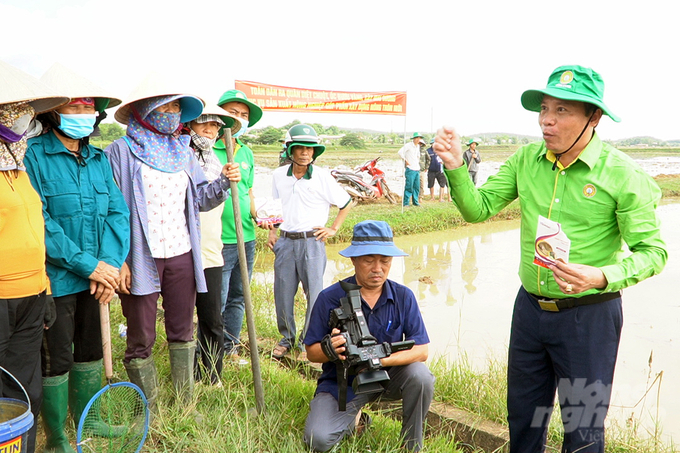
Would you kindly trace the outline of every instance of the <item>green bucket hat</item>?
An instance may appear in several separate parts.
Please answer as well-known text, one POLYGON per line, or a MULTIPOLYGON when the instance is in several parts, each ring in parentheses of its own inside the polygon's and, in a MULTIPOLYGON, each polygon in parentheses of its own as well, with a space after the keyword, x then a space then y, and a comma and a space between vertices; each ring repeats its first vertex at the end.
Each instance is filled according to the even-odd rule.
POLYGON ((524 108, 530 111, 540 112, 543 95, 548 95, 558 99, 583 102, 593 104, 599 108, 615 122, 620 122, 621 119, 610 111, 603 101, 604 89, 604 81, 598 73, 590 68, 574 65, 567 65, 556 68, 550 76, 546 88, 541 90, 526 90, 521 97, 521 102, 524 108))
POLYGON ((263 112, 261 108, 252 102, 248 100, 247 96, 240 90, 233 89, 225 92, 220 98, 217 104, 221 106, 229 102, 239 102, 249 106, 249 116, 248 127, 252 127, 261 119, 263 112))
POLYGON ((412 140, 418 137, 421 138, 423 138, 423 136, 419 133, 418 132, 414 132, 411 138, 411 140, 412 140))
POLYGON ((477 140, 473 139, 469 139, 468 143, 466 144, 469 146, 473 143, 477 143, 475 144, 479 145, 479 142, 477 140))

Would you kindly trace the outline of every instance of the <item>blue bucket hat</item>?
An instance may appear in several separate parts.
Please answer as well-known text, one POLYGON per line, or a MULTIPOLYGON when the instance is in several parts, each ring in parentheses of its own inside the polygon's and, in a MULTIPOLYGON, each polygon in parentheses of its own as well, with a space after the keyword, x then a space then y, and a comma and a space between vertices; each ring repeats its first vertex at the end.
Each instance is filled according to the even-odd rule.
POLYGON ((376 254, 386 256, 408 256, 408 254, 396 247, 393 241, 393 234, 391 228, 388 223, 384 221, 367 220, 356 224, 353 230, 353 235, 351 245, 338 253, 347 258, 376 254))

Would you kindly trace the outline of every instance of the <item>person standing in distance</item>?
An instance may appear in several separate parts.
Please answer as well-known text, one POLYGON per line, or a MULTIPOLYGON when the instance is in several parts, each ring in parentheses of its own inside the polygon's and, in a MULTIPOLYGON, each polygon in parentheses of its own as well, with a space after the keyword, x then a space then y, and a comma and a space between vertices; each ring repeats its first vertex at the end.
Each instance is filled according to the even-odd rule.
POLYGON ((479 152, 476 148, 478 146, 478 142, 471 138, 468 142, 468 148, 463 154, 463 158, 467 166, 469 175, 472 180, 474 185, 477 185, 477 181, 478 165, 481 161, 481 156, 479 152))
POLYGON ((439 186, 439 202, 450 201, 450 195, 448 192, 448 187, 446 178, 443 172, 443 167, 441 159, 436 155, 433 149, 434 138, 430 141, 430 146, 427 150, 427 152, 430 156, 430 161, 427 173, 428 186, 430 193, 430 200, 434 200, 434 191, 435 179, 439 186))
POLYGON ((414 206, 419 206, 420 180, 420 144, 423 139, 421 134, 414 131, 411 142, 405 144, 398 152, 399 155, 405 164, 405 181, 403 202, 403 206, 408 206, 412 201, 414 206))

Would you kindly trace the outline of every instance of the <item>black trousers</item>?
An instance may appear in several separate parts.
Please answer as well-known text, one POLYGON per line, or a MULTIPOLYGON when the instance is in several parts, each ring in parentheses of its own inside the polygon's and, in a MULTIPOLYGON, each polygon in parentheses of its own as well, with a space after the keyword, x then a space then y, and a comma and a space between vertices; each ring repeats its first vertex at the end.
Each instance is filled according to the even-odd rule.
MULTIPOLYGON (((40 368, 40 347, 43 336, 45 307, 45 293, 16 299, 0 299, 0 366, 10 373, 21 383, 29 397, 34 418, 37 422, 42 400, 42 382, 40 368)), ((26 401, 26 397, 20 387, 6 373, 2 373, 2 378, 0 382, 0 396, 26 401)), ((37 424, 35 421, 33 427, 29 430, 26 445, 26 452, 34 453, 37 424)))
POLYGON ((513 312, 508 361, 508 393, 507 403, 511 453, 529 453, 544 452, 549 421, 557 392, 564 430, 563 453, 605 453, 604 422, 609 406, 615 366, 623 321, 622 302, 620 297, 601 303, 576 307, 556 312, 543 311, 536 300, 522 287, 517 295, 513 312))
POLYGON ((208 293, 197 293, 196 306, 198 320, 197 339, 198 337, 196 372, 199 379, 203 369, 208 373, 212 384, 218 383, 223 368, 224 342, 221 293, 222 289, 222 266, 204 269, 208 293))
POLYGON ((99 307, 99 302, 87 290, 78 293, 54 298, 57 314, 57 319, 53 326, 45 332, 42 348, 42 377, 52 377, 62 375, 70 371, 74 362, 89 362, 103 359, 99 307))

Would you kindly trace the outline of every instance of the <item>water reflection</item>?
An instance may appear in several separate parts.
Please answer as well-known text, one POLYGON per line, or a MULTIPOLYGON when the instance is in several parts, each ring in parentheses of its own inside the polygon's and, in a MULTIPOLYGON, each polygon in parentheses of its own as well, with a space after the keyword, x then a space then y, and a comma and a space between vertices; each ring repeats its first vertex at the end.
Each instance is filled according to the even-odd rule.
MULTIPOLYGON (((514 299, 520 284, 518 275, 519 253, 519 221, 500 221, 440 232, 395 238, 396 245, 408 253, 408 257, 394 258, 389 278, 410 287, 416 295, 431 339, 430 354, 432 358, 441 356, 452 362, 465 355, 479 371, 487 367, 489 357, 505 362, 514 299)), ((624 291, 624 324, 617 365, 609 420, 623 424, 631 415, 643 421, 642 436, 645 429, 653 430, 653 421, 657 416, 663 427, 664 439, 680 439, 680 407, 677 403, 680 390, 680 306, 677 297, 677 277, 680 271, 680 238, 674 226, 680 223, 680 203, 659 207, 663 236, 668 245, 669 261, 663 273, 624 291), (642 403, 638 403, 661 370, 663 374, 659 407, 656 408, 657 384, 642 403)), ((337 254, 345 245, 332 245, 327 247, 328 263, 324 278, 326 286, 353 273, 351 261, 337 254)), ((272 282, 271 264, 265 263, 255 277, 262 281, 272 282)))
POLYGON ((476 291, 476 287, 474 285, 474 281, 478 273, 475 245, 474 238, 469 236, 467 243, 461 266, 461 277, 466 283, 465 290, 466 288, 468 294, 472 294, 476 291))

